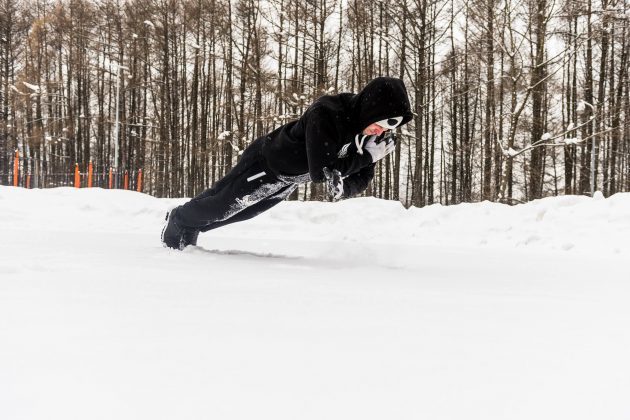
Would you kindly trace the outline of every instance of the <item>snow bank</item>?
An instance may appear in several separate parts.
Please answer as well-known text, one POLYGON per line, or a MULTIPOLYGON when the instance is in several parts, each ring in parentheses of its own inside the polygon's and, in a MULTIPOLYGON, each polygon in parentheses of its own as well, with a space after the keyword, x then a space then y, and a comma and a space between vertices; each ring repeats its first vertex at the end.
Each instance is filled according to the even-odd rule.
POLYGON ((548 198, 521 205, 511 206, 488 202, 448 206, 434 205, 422 208, 413 208, 406 210, 400 203, 368 198, 354 199, 339 203, 283 203, 282 210, 264 215, 274 231, 279 232, 275 227, 286 226, 280 231, 284 236, 295 232, 324 240, 341 240, 355 242, 375 241, 403 245, 408 244, 447 247, 473 247, 531 249, 538 249, 546 251, 595 252, 599 254, 628 254, 630 246, 627 239, 630 234, 630 194, 617 194, 607 199, 575 196, 548 198))
POLYGON ((186 200, 155 198, 129 191, 67 188, 34 191, 0 186, 0 420, 115 419, 119 420, 258 419, 347 419, 620 420, 630 418, 630 357, 629 254, 630 195, 549 198, 513 207, 491 203, 405 209, 398 203, 366 198, 334 203, 285 202, 260 217, 200 235, 199 245, 180 252, 161 247, 159 235, 166 210, 186 200))
MULTIPOLYGON (((580 254, 595 253, 599 255, 630 255, 630 193, 620 193, 606 199, 600 194, 593 198, 578 196, 552 197, 514 206, 488 202, 448 206, 434 205, 422 208, 405 209, 400 203, 372 198, 358 198, 335 203, 307 202, 286 202, 250 221, 234 225, 203 235, 200 244, 212 245, 212 238, 239 237, 247 239, 305 240, 309 241, 355 243, 376 242, 393 246, 418 245, 422 246, 528 250, 539 251, 556 251, 580 254)), ((62 188, 43 190, 28 190, 10 187, 0 187, 1 228, 16 227, 28 222, 30 228, 58 231, 89 232, 122 232, 155 233, 168 209, 187 200, 181 199, 160 199, 130 191, 116 190, 62 188)))

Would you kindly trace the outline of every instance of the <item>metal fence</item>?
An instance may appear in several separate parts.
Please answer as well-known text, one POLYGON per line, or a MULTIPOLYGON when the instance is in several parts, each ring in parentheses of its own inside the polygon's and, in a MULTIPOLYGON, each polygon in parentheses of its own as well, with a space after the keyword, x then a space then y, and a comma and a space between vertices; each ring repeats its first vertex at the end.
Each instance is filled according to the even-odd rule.
POLYGON ((66 187, 84 188, 97 187, 108 189, 124 189, 142 192, 143 185, 143 173, 142 169, 132 170, 110 168, 101 170, 96 170, 91 162, 83 167, 83 173, 79 164, 66 172, 46 173, 35 173, 25 172, 20 165, 18 153, 16 151, 13 167, 10 173, 0 173, 0 184, 28 188, 43 188, 66 187))

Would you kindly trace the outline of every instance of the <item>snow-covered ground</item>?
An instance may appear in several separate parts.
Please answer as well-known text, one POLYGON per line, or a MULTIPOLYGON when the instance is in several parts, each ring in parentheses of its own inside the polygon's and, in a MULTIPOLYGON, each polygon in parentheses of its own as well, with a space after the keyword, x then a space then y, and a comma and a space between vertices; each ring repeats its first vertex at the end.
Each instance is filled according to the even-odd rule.
POLYGON ((286 202, 255 219, 201 235, 200 246, 181 252, 163 249, 158 241, 165 210, 185 200, 158 199, 134 192, 80 189, 26 190, 0 186, 0 420, 103 419, 275 419, 528 419, 630 419, 630 193, 607 198, 559 197, 513 207, 487 203, 405 210, 399 203, 362 198, 338 203, 286 202))

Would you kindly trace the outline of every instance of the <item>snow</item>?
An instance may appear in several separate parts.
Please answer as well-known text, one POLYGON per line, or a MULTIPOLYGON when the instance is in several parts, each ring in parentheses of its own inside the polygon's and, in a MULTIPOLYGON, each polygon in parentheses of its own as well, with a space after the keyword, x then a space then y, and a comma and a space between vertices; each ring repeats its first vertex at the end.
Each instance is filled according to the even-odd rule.
POLYGON ((0 411, 2 419, 253 419, 560 419, 629 419, 630 371, 630 332, 629 277, 630 195, 548 198, 513 207, 489 202, 407 209, 395 202, 364 197, 335 203, 285 202, 255 219, 200 235, 199 246, 180 252, 162 248, 158 240, 165 211, 184 199, 158 199, 132 191, 64 188, 41 190, 0 187, 0 411))
POLYGON ((219 140, 223 140, 227 138, 227 137, 231 135, 231 132, 229 131, 224 131, 220 133, 217 138, 219 140))
POLYGON ((28 88, 34 91, 35 92, 40 92, 40 86, 28 83, 28 82, 23 81, 22 84, 28 88))
POLYGON ((508 157, 512 158, 518 155, 519 153, 519 152, 515 150, 511 147, 509 147, 507 151, 504 154, 508 157))

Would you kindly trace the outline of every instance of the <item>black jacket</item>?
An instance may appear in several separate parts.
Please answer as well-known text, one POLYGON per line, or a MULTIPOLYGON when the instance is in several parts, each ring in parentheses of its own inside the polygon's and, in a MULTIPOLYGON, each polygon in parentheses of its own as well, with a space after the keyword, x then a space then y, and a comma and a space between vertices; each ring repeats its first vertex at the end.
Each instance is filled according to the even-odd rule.
POLYGON ((298 120, 290 122, 278 128, 266 136, 263 153, 269 167, 279 175, 301 175, 309 173, 312 182, 322 182, 326 179, 323 172, 324 167, 339 170, 344 177, 344 196, 351 196, 364 191, 374 174, 374 165, 368 152, 359 153, 355 144, 355 136, 372 123, 391 117, 403 116, 402 125, 411 120, 412 116, 406 89, 401 79, 380 77, 369 82, 359 94, 345 93, 323 96, 315 101, 298 120))

